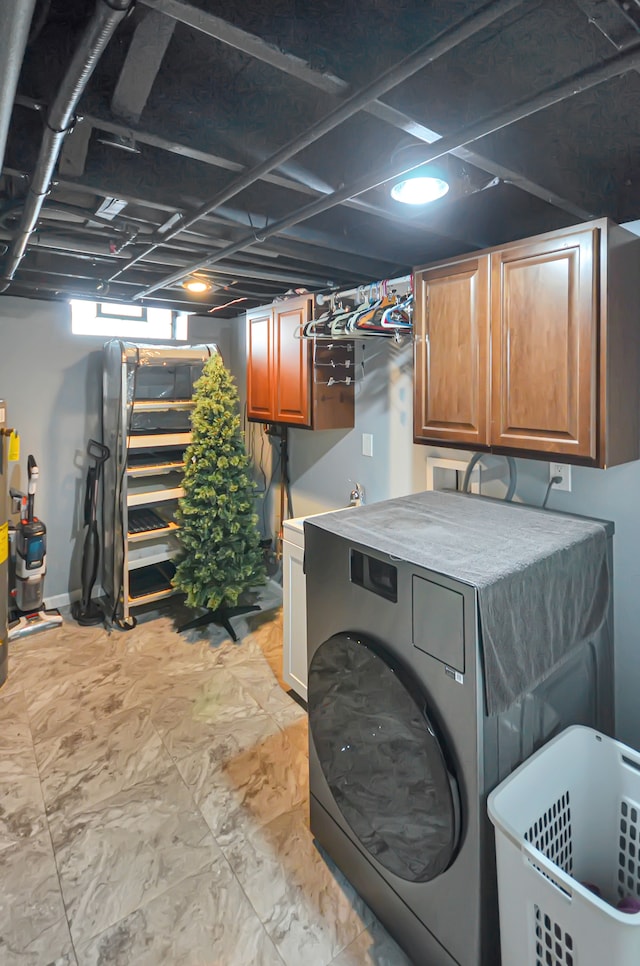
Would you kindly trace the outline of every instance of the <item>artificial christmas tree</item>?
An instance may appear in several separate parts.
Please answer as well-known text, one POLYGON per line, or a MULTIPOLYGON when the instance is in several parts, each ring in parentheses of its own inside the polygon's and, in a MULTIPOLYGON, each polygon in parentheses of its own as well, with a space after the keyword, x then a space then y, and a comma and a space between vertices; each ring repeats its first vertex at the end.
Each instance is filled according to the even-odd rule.
POLYGON ((194 388, 194 408, 192 414, 192 442, 185 451, 184 496, 180 499, 177 520, 181 524, 180 537, 182 548, 173 582, 176 588, 185 592, 187 607, 207 608, 207 613, 189 622, 180 630, 213 622, 225 627, 235 641, 236 636, 229 622, 230 617, 260 608, 253 606, 236 606, 242 594, 265 581, 265 571, 253 499, 254 484, 247 471, 249 463, 241 433, 237 390, 220 357, 216 355, 208 360, 194 388))

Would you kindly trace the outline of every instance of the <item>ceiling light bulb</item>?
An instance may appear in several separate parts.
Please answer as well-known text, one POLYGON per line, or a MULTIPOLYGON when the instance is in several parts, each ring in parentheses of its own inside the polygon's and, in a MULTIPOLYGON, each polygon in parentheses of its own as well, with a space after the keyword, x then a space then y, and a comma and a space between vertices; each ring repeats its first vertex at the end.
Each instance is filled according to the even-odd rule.
POLYGON ((410 177, 396 183, 391 190, 391 195, 394 200, 407 204, 420 205, 435 201, 444 196, 449 190, 449 184, 441 178, 422 176, 417 177, 410 177))
POLYGON ((209 283, 201 279, 189 279, 183 283, 183 287, 188 291, 194 294, 200 294, 208 291, 211 287, 209 283))

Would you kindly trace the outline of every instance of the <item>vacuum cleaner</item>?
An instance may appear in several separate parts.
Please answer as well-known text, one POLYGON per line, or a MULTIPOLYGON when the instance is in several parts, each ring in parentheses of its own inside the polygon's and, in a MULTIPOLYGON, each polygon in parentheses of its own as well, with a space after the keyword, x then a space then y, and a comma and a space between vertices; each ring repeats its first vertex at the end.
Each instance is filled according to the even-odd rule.
POLYGON ((46 525, 34 515, 35 497, 39 475, 38 467, 33 455, 28 455, 28 495, 11 490, 12 499, 20 504, 20 520, 13 533, 15 551, 14 564, 14 586, 12 592, 12 618, 9 622, 9 640, 62 624, 62 617, 56 609, 47 610, 44 605, 44 580, 46 573, 46 525))
POLYGON ((9 571, 9 487, 8 483, 9 473, 9 463, 8 459, 10 440, 12 431, 7 425, 7 411, 5 401, 0 398, 0 687, 6 682, 8 674, 8 649, 9 571))
POLYGON ((81 576, 82 582, 82 598, 73 604, 71 611, 73 617, 81 626, 91 626, 104 622, 104 612, 98 603, 91 598, 97 575, 100 553, 100 545, 97 518, 97 510, 99 494, 100 480, 105 462, 110 456, 110 448, 92 439, 88 443, 87 454, 94 463, 88 470, 84 506, 84 523, 86 530, 83 551, 81 576))

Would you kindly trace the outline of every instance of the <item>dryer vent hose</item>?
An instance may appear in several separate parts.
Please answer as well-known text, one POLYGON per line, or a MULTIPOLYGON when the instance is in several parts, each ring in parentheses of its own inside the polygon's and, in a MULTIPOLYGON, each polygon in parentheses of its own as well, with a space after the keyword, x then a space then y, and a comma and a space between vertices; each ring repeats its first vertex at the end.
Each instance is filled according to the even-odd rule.
MULTIPOLYGON (((513 457, 505 457, 509 471, 509 482, 507 491, 504 497, 505 501, 511 501, 515 493, 517 482, 517 471, 515 461, 513 457)), ((462 487, 462 492, 469 493, 469 488, 471 475, 477 463, 482 459, 485 454, 477 452, 471 458, 467 466, 463 480, 462 487)))

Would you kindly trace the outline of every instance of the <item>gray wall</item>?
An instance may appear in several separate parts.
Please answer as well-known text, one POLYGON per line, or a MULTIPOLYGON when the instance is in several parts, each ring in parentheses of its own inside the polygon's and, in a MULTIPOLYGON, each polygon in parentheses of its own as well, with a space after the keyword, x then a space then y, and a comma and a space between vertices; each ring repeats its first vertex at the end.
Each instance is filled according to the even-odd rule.
POLYGON ((47 600, 79 587, 81 513, 86 443, 90 437, 100 437, 101 375, 101 338, 72 336, 69 306, 65 303, 52 303, 3 296, 0 300, 0 394, 6 399, 10 424, 19 430, 21 438, 21 462, 13 471, 10 484, 25 491, 27 485, 26 464, 28 454, 33 453, 39 467, 40 475, 35 511, 46 523, 48 534, 48 573, 44 584, 47 600))
POLYGON ((355 481, 364 485, 366 502, 372 502, 424 488, 424 481, 414 485, 412 461, 412 413, 411 388, 412 359, 410 343, 398 348, 383 338, 356 342, 355 429, 311 433, 300 429, 290 430, 291 450, 290 464, 294 510, 297 516, 347 505, 350 491, 355 481), (373 457, 362 456, 362 433, 373 435, 373 457))
MULTIPOLYGON (((46 523, 48 534, 48 572, 45 583, 46 601, 79 591, 83 530, 82 507, 87 466, 85 456, 87 442, 90 437, 101 439, 102 353, 103 337, 72 336, 69 304, 2 296, 0 300, 0 397, 6 400, 10 424, 19 430, 21 437, 21 461, 12 472, 11 485, 26 490, 26 463, 29 452, 34 455, 41 471, 35 511, 46 523)), ((212 341, 218 343, 226 361, 236 351, 229 334, 229 324, 206 317, 192 317, 189 326, 189 342, 212 341)))

